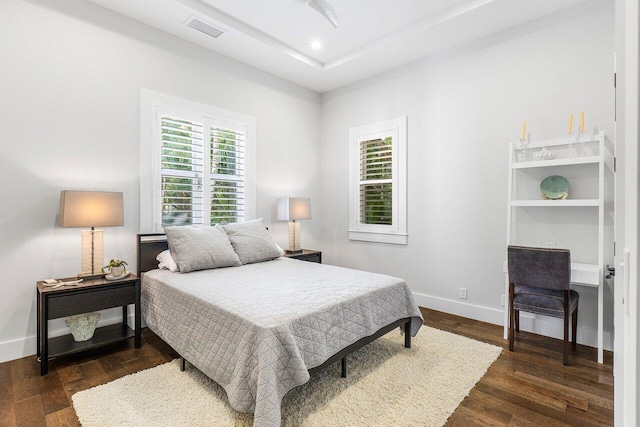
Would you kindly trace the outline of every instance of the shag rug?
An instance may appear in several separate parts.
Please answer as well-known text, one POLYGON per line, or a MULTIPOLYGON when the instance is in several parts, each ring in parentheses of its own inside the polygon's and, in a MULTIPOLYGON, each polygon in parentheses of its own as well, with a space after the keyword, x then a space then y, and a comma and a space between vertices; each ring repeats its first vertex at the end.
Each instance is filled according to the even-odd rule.
MULTIPOLYGON (((412 342, 412 349, 403 348, 404 339, 398 331, 393 331, 347 357, 348 377, 341 379, 339 363, 312 376, 309 382, 290 391, 282 401, 282 426, 442 426, 501 353, 502 348, 424 326, 412 342)), ((178 359, 168 363, 130 375, 73 395, 72 400, 79 420, 84 427, 113 426, 191 426, 250 427, 254 421, 252 415, 237 412, 230 407, 224 389, 188 363, 186 372, 180 372, 178 359)))

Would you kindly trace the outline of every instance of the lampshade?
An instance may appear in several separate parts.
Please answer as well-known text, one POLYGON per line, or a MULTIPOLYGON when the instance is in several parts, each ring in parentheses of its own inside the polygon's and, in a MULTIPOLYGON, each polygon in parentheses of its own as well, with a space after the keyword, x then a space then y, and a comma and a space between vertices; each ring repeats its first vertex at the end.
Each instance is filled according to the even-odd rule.
POLYGON ((309 198, 279 198, 277 201, 277 220, 300 220, 311 219, 311 207, 309 198))
POLYGON ((123 192, 74 191, 65 190, 61 192, 59 223, 62 228, 77 227, 101 227, 124 226, 123 192))

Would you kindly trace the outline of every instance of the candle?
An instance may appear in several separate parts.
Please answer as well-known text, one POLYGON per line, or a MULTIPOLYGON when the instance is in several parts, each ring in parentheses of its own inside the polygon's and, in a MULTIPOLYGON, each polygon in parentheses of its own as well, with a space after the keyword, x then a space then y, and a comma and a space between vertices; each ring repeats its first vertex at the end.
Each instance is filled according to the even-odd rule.
POLYGON ((584 132, 584 111, 581 111, 580 116, 580 132, 584 132))
POLYGON ((521 138, 523 140, 525 139, 526 131, 526 121, 523 121, 522 127, 522 131, 521 138))
POLYGON ((571 134, 572 132, 573 117, 573 113, 571 113, 569 118, 568 127, 568 134, 571 134))

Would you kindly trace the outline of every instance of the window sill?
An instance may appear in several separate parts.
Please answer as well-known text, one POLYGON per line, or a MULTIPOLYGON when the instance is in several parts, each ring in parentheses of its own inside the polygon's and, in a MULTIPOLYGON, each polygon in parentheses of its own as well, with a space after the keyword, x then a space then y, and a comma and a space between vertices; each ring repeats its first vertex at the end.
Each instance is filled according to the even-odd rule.
POLYGON ((401 245, 406 245, 408 241, 408 234, 392 233, 368 232, 361 231, 349 230, 349 239, 351 240, 371 242, 380 243, 385 243, 401 245))

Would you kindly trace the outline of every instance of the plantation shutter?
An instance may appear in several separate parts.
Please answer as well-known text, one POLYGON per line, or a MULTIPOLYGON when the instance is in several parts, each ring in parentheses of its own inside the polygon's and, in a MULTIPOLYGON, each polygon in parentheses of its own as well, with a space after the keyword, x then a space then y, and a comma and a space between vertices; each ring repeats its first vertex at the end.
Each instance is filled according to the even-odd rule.
POLYGON ((238 222, 244 220, 245 198, 244 184, 245 164, 244 148, 245 142, 245 133, 240 131, 221 127, 212 127, 210 133, 210 198, 211 202, 210 216, 211 224, 219 223, 238 222))
POLYGON ((161 195, 162 225, 178 225, 203 224, 203 149, 204 145, 203 136, 203 124, 196 122, 169 116, 163 115, 160 122, 161 145, 161 195))
POLYGON ((210 225, 243 221, 245 213, 245 148, 246 130, 242 124, 233 124, 199 115, 172 110, 163 110, 158 117, 160 141, 160 204, 162 225, 210 225))
POLYGON ((365 224, 392 225, 392 207, 393 203, 392 194, 392 155, 392 137, 369 140, 359 141, 360 169, 359 185, 360 189, 360 223, 365 224))

